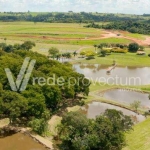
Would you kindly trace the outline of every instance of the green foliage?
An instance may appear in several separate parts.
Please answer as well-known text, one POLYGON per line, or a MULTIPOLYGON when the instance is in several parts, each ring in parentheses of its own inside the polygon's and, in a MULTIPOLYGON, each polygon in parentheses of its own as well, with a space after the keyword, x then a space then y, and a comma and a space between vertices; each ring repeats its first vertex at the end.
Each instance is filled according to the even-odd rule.
POLYGON ((46 133, 48 130, 48 119, 50 118, 50 114, 49 111, 45 111, 41 114, 43 115, 41 116, 39 120, 39 118, 35 118, 31 120, 28 124, 33 130, 35 132, 41 135, 47 134, 46 133))
MULTIPOLYGON (((43 126, 43 114, 48 111, 52 113, 56 112, 62 107, 67 106, 66 101, 69 99, 74 99, 74 102, 79 101, 76 99, 78 94, 83 94, 88 95, 89 91, 89 86, 90 84, 88 79, 84 79, 84 75, 77 73, 73 70, 71 65, 67 64, 62 64, 56 61, 50 60, 45 56, 40 54, 29 51, 21 50, 16 50, 12 53, 7 53, 3 51, 0 56, 0 96, 0 118, 7 117, 9 118, 12 124, 27 125, 31 122, 32 126, 36 122, 37 129, 41 121, 43 126), (22 92, 12 92, 4 68, 9 68, 12 72, 14 80, 16 80, 24 59, 24 58, 29 57, 36 60, 36 63, 30 79, 26 90, 22 92), (40 85, 38 79, 41 77, 48 79, 54 76, 54 80, 48 80, 44 85, 40 85), (58 84, 56 81, 61 77, 64 79, 63 84, 58 84), (70 77, 74 79, 79 82, 77 82, 69 81, 70 77), (86 84, 83 84, 83 79, 86 84)), ((45 124, 49 118, 46 117, 45 124)))
POLYGON ((132 33, 146 34, 150 34, 150 27, 149 23, 143 22, 137 22, 137 20, 133 21, 129 20, 127 21, 118 21, 112 22, 108 24, 104 25, 100 25, 98 24, 92 23, 86 26, 86 27, 90 28, 88 27, 96 28, 111 29, 119 30, 128 31, 132 33))
POLYGON ((117 21, 122 21, 127 20, 132 21, 130 20, 136 21, 138 20, 143 21, 144 17, 141 16, 137 18, 137 16, 135 15, 131 15, 113 14, 107 13, 109 14, 98 13, 94 13, 88 12, 90 13, 84 12, 79 13, 71 12, 51 12, 45 13, 39 12, 41 13, 35 12, 37 13, 19 12, 6 12, 0 14, 0 21, 5 21, 3 22, 10 21, 29 21, 34 22, 35 25, 38 22, 42 22, 59 23, 80 23, 78 24, 85 23, 90 23, 94 24, 94 28, 95 27, 99 26, 93 23, 94 22, 99 22, 106 21, 104 22, 117 21))
POLYGON ((60 138, 62 141, 61 149, 70 150, 70 149, 77 150, 92 150, 90 149, 97 150, 109 150, 114 149, 121 150, 122 148, 125 144, 125 139, 124 135, 125 131, 127 131, 131 130, 133 123, 130 117, 123 115, 123 113, 119 111, 113 110, 106 110, 106 112, 102 115, 97 117, 96 120, 91 119, 87 119, 86 116, 78 112, 71 112, 67 114, 64 115, 60 126, 58 127, 59 131, 60 138))
POLYGON ((94 59, 95 53, 95 52, 88 50, 90 51, 86 51, 86 54, 85 54, 88 60, 89 59, 94 59))
POLYGON ((4 51, 8 53, 13 52, 13 46, 11 45, 5 45, 7 46, 3 46, 2 49, 4 51))
POLYGON ((127 53, 129 51, 127 49, 115 48, 114 47, 111 51, 111 52, 118 53, 127 53))
POLYGON ((36 46, 34 42, 29 41, 25 41, 21 46, 21 49, 29 51, 31 49, 36 46))
POLYGON ((48 124, 47 126, 48 123, 43 119, 35 119, 29 122, 29 126, 33 129, 33 131, 41 135, 43 135, 48 129, 48 124))
POLYGON ((51 47, 48 52, 49 52, 49 55, 51 55, 53 59, 54 59, 59 52, 59 50, 57 48, 53 47, 51 47))
MULTIPOLYGON (((71 53, 69 52, 65 53, 64 54, 63 52, 62 57, 70 59, 71 57, 71 53)), ((75 53, 75 55, 76 55, 76 54, 75 53)))
POLYGON ((105 51, 107 50, 101 50, 101 52, 100 52, 102 57, 105 57, 107 52, 105 51))
POLYGON ((86 53, 85 51, 81 51, 80 54, 82 57, 87 54, 86 53))
POLYGON ((141 106, 141 102, 139 101, 134 101, 134 102, 130 104, 133 109, 137 112, 139 107, 141 106))
POLYGON ((136 43, 130 43, 129 46, 128 50, 129 48, 129 52, 137 52, 139 49, 139 45, 136 43))
POLYGON ((13 123, 19 120, 16 119, 22 118, 26 112, 28 108, 28 103, 25 99, 24 97, 23 97, 19 94, 14 92, 8 91, 3 91, 0 101, 0 106, 1 112, 0 116, 3 117, 3 115, 9 118, 11 123, 13 123))
POLYGON ((22 44, 7 45, 6 43, 0 43, 0 49, 1 49, 6 52, 9 53, 14 51, 15 50, 25 50, 29 51, 31 49, 35 46, 35 43, 30 41, 26 41, 22 44))

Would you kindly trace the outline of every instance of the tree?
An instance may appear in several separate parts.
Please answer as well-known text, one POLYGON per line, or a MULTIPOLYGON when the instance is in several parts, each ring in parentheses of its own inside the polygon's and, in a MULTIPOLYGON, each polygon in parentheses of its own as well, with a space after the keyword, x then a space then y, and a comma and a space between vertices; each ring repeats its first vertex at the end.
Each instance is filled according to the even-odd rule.
POLYGON ((45 111, 42 115, 41 119, 38 119, 34 118, 34 119, 30 121, 28 125, 33 129, 33 131, 41 135, 47 134, 46 133, 48 130, 48 121, 50 117, 50 115, 48 111, 45 111))
POLYGON ((13 50, 14 50, 12 45, 8 45, 6 46, 5 46, 2 48, 4 51, 8 53, 13 52, 13 50))
POLYGON ((29 51, 31 49, 36 46, 34 42, 29 41, 25 41, 21 46, 22 49, 25 50, 29 51))
POLYGON ((78 54, 77 53, 75 50, 73 53, 74 57, 78 54))
POLYGON ((81 51, 80 54, 82 57, 87 54, 86 53, 85 51, 81 51))
POLYGON ((7 46, 6 43, 0 43, 0 49, 3 50, 5 50, 3 49, 7 46))
POLYGON ((101 50, 98 52, 99 56, 105 57, 107 52, 105 51, 107 50, 101 50))
POLYGON ((86 51, 86 55, 87 59, 93 59, 95 55, 95 52, 91 51, 86 51))
POLYGON ((33 128, 40 130, 44 128, 39 126, 41 122, 42 127, 44 122, 43 119, 42 121, 44 112, 48 110, 48 111, 53 113, 57 113, 59 109, 67 107, 71 104, 66 101, 76 103, 80 101, 76 95, 83 94, 88 95, 89 91, 89 79, 82 80, 86 77, 85 76, 74 71, 72 69, 71 65, 67 64, 62 64, 56 61, 50 60, 45 56, 31 51, 20 50, 16 50, 9 54, 1 50, 0 51, 0 108, 0 118, 8 117, 13 124, 21 126, 28 126, 29 122, 32 122, 33 128), (26 90, 21 92, 17 91, 16 93, 12 91, 5 72, 4 68, 11 68, 12 74, 15 80, 19 72, 23 61, 25 57, 29 57, 36 60, 36 63, 32 72, 31 77, 28 83, 26 90), (38 80, 42 77, 46 80, 44 86, 39 84, 43 81, 38 80), (56 81, 61 77, 65 80, 60 84, 56 81), (73 77, 77 82, 73 81, 73 85, 69 79, 73 77), (49 78, 52 77, 53 79, 53 75, 55 75, 54 81, 49 78), (36 77, 35 81, 33 81, 35 76, 36 77))
POLYGON ((98 46, 96 44, 94 45, 95 49, 95 53, 96 51, 98 46))
POLYGON ((136 43, 130 43, 129 46, 128 50, 130 51, 128 52, 137 52, 139 49, 139 45, 136 43))
POLYGON ((20 44, 14 44, 13 48, 14 46, 14 50, 20 50, 22 48, 20 44))
POLYGON ((4 115, 10 119, 10 123, 14 123, 18 120, 16 119, 19 118, 23 117, 23 113, 24 115, 25 113, 26 112, 28 108, 28 104, 24 97, 20 95, 17 93, 9 91, 3 91, 2 96, 0 102, 1 114, 6 114, 4 115))
POLYGON ((138 108, 140 107, 141 103, 140 101, 134 101, 134 102, 130 104, 133 109, 137 112, 138 112, 138 108))
POLYGON ((58 61, 61 57, 61 54, 56 54, 56 58, 58 61))
POLYGON ((132 119, 128 116, 124 115, 123 112, 115 110, 116 109, 107 109, 104 114, 105 117, 109 118, 109 119, 113 124, 115 128, 114 129, 114 130, 119 129, 117 130, 127 131, 131 129, 132 129, 133 124, 132 119))
POLYGON ((71 58, 71 53, 68 52, 64 54, 65 57, 69 59, 71 58))
POLYGON ((125 131, 128 131, 132 129, 133 122, 132 121, 130 117, 126 116, 124 116, 122 112, 115 110, 105 110, 107 111, 103 114, 99 116, 97 116, 95 120, 92 119, 88 119, 84 114, 77 112, 71 112, 64 115, 62 119, 61 124, 58 128, 59 133, 58 131, 59 136, 62 141, 62 143, 61 148, 65 150, 71 150, 69 149, 78 150, 109 150, 113 148, 113 149, 120 150, 125 146, 125 131))
POLYGON ((51 47, 48 52, 49 52, 49 55, 51 55, 53 59, 54 59, 59 52, 59 50, 57 48, 53 47, 51 47))

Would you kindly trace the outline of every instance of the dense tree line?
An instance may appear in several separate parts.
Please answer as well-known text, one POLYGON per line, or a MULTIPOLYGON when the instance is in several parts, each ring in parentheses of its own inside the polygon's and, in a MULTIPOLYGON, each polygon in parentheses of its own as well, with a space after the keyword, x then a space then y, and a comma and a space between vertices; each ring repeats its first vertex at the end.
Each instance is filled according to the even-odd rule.
POLYGON ((83 94, 88 95, 89 91, 89 81, 86 79, 84 79, 84 75, 82 75, 73 71, 72 66, 68 64, 62 64, 56 61, 50 60, 45 56, 40 54, 25 50, 14 50, 9 53, 0 48, 0 105, 0 118, 8 117, 13 125, 14 124, 29 126, 33 127, 35 131, 41 134, 45 129, 47 122, 49 118, 50 114, 56 113, 64 107, 70 105, 74 102, 81 102, 78 98, 78 94, 83 94), (17 77, 25 57, 29 57, 36 60, 36 64, 33 71, 26 90, 21 92, 13 92, 10 87, 4 68, 10 68, 13 74, 14 79, 18 78, 17 77), (63 84, 59 85, 57 82, 53 85, 53 81, 50 80, 49 83, 42 86, 38 84, 38 81, 35 81, 35 83, 33 86, 33 77, 39 78, 43 76, 46 80, 49 77, 53 77, 55 75, 56 80, 60 77, 64 78, 63 84), (74 83, 75 78, 78 82, 74 83), (69 78, 73 78, 73 79, 69 81, 69 78), (83 78, 85 84, 83 84, 83 78))
POLYGON ((145 23, 140 22, 128 21, 122 21, 120 22, 113 22, 105 25, 101 25, 93 23, 90 24, 86 26, 86 27, 90 28, 88 27, 97 28, 108 29, 112 29, 119 30, 128 31, 132 33, 146 34, 150 34, 150 24, 145 22, 145 23))
POLYGON ((121 150, 125 145, 125 132, 129 131, 132 129, 133 123, 130 117, 125 115, 124 116, 122 112, 115 110, 106 110, 104 114, 101 115, 96 117, 96 119, 87 119, 87 117, 81 113, 77 112, 72 112, 67 114, 63 116, 63 118, 59 127, 59 136, 62 141, 61 148, 61 149, 66 150, 117 150, 121 150))
POLYGON ((34 47, 35 46, 36 46, 34 42, 28 41, 26 41, 22 44, 7 45, 6 43, 0 43, 0 48, 3 52, 4 51, 8 53, 13 52, 16 50, 24 50, 28 51, 34 47))
POLYGON ((132 20, 134 21, 139 20, 145 20, 145 18, 141 16, 136 16, 136 15, 131 17, 124 15, 118 16, 120 15, 115 14, 111 14, 93 13, 88 13, 84 12, 76 13, 73 12, 63 13, 60 12, 56 13, 51 12, 47 13, 37 13, 33 15, 33 14, 29 12, 27 13, 16 13, 10 12, 6 13, 6 12, 0 15, 0 21, 24 21, 41 22, 62 23, 84 23, 95 22, 99 22, 104 21, 102 22, 118 21, 122 21, 127 20, 125 21, 132 20))

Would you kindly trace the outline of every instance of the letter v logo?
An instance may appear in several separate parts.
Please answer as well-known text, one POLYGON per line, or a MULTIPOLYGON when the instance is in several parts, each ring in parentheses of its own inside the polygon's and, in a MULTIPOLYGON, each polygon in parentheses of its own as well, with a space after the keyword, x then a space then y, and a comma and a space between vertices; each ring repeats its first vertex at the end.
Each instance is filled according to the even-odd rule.
POLYGON ((12 90, 15 91, 24 91, 26 88, 29 81, 30 77, 35 65, 36 61, 37 60, 31 60, 31 61, 30 63, 30 59, 28 56, 24 61, 20 71, 17 77, 16 82, 14 80, 12 73, 9 68, 5 68, 5 71, 9 82, 12 90))

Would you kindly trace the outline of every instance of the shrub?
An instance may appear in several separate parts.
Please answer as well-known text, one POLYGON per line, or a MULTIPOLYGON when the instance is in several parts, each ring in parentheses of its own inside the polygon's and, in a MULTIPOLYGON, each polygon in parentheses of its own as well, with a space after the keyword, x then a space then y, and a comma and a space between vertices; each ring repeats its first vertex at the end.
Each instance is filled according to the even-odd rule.
POLYGON ((129 51, 127 49, 115 48, 113 48, 112 52, 117 53, 127 53, 129 51))

